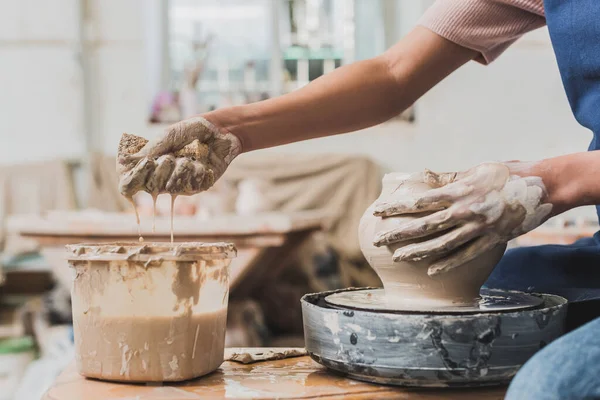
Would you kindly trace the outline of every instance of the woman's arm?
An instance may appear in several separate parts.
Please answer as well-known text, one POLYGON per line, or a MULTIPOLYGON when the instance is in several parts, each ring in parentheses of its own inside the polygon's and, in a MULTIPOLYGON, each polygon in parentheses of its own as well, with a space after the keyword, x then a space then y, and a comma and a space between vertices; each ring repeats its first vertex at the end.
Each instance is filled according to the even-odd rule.
POLYGON ((506 163, 513 174, 521 176, 537 176, 541 178, 548 194, 548 202, 553 205, 552 216, 560 214, 568 210, 582 206, 600 204, 600 180, 597 175, 600 171, 600 151, 590 151, 577 153, 551 158, 536 162, 518 163, 506 163))
POLYGON ((432 87, 459 67, 477 55, 475 51, 467 49, 447 40, 423 27, 416 27, 412 32, 381 56, 342 67, 312 82, 303 88, 286 95, 253 104, 221 109, 202 116, 218 127, 227 130, 240 139, 244 152, 315 138, 359 130, 385 121, 401 113, 432 87))
POLYGON ((234 158, 242 152, 352 131, 371 126, 398 115, 438 82, 476 55, 476 51, 462 47, 422 27, 418 27, 382 56, 339 68, 292 93, 269 100, 242 106, 221 109, 181 121, 169 127, 163 135, 150 142, 133 154, 131 149, 125 151, 129 138, 123 136, 118 163, 121 193, 129 197, 141 189, 161 193, 188 194, 206 190, 221 176, 234 158), (172 158, 175 153, 194 141, 209 149, 200 153, 194 158, 172 158))

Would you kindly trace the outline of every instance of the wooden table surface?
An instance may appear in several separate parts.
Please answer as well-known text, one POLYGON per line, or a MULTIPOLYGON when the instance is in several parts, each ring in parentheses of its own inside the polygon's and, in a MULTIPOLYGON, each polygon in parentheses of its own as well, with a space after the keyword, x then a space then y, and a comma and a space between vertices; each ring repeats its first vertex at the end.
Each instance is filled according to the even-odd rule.
MULTIPOLYGON (((40 238, 46 236, 54 238, 87 237, 104 237, 111 238, 138 237, 138 227, 132 213, 112 213, 93 210, 84 210, 80 211, 55 211, 39 215, 35 214, 13 215, 8 218, 6 230, 27 237, 40 238)), ((273 212, 244 215, 229 214, 215 216, 204 220, 191 216, 174 216, 174 232, 176 238, 187 237, 217 236, 233 237, 277 234, 309 229, 320 228, 327 216, 321 211, 284 212, 273 212)), ((170 237, 170 218, 166 216, 157 216, 155 222, 155 232, 152 232, 152 217, 141 216, 141 229, 143 237, 170 237)))
MULTIPOLYGON (((264 283, 265 274, 274 279, 285 261, 308 236, 321 228, 328 216, 321 211, 313 211, 260 213, 253 215, 219 215, 206 220, 200 220, 194 217, 178 216, 174 218, 175 242, 195 241, 206 242, 233 242, 238 250, 238 255, 230 264, 230 290, 234 296, 245 296, 264 283)), ((73 243, 138 242, 138 228, 133 214, 100 212, 95 210, 82 211, 55 211, 40 215, 13 215, 7 221, 7 231, 35 241, 43 248, 43 255, 52 263, 54 272, 62 283, 69 287, 72 277, 66 266, 64 245, 73 243)), ((152 232, 152 218, 141 217, 141 232, 146 242, 160 241, 165 242, 170 240, 170 218, 156 216, 156 230, 152 232)))
POLYGON ((306 356, 274 361, 267 361, 244 365, 240 363, 225 361, 219 370, 207 376, 179 384, 169 385, 120 384, 87 379, 79 376, 73 363, 60 375, 44 396, 42 400, 106 400, 153 400, 242 398, 265 399, 398 399, 433 400, 455 399, 470 400, 500 400, 504 398, 505 387, 473 389, 411 389, 377 385, 351 380, 330 372, 306 356))

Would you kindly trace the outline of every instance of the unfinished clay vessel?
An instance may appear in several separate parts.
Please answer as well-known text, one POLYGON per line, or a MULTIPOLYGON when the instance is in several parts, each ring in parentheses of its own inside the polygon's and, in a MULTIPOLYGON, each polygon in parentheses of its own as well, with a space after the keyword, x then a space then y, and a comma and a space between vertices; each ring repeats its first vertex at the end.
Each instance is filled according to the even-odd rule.
POLYGON ((416 310, 426 310, 441 307, 461 305, 469 306, 475 304, 479 298, 479 290, 503 255, 507 245, 498 246, 490 251, 455 269, 432 277, 428 275, 428 267, 436 259, 429 259, 417 262, 394 262, 392 257, 396 249, 410 243, 427 240, 423 238, 412 241, 406 241, 389 246, 375 247, 373 241, 376 233, 392 229, 417 217, 408 215, 385 218, 373 216, 373 210, 376 203, 385 200, 393 194, 395 198, 404 192, 409 193, 422 192, 431 189, 426 183, 406 181, 411 174, 401 173, 386 174, 383 180, 383 189, 379 199, 368 208, 362 217, 359 228, 359 238, 362 252, 383 283, 386 301, 399 309, 416 310))

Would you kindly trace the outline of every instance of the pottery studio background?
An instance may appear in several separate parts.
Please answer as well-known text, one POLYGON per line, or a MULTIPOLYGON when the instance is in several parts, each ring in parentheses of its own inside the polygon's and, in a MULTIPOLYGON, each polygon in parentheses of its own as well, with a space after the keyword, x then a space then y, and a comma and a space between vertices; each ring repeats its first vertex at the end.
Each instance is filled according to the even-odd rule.
MULTIPOLYGON (((0 294, 0 388, 0 399, 8 399, 17 386, 26 387, 31 398, 36 399, 73 355, 67 267, 53 254, 58 242, 25 235, 50 215, 57 232, 84 222, 91 233, 120 224, 132 230, 132 209, 117 193, 114 159, 119 137, 124 131, 152 138, 172 122, 215 108, 255 101, 291 91, 338 66, 381 53, 414 25, 431 1, 393 0, 90 0, 30 1, 0 1, 0 234, 2 256, 0 294)), ((534 160, 587 149, 589 135, 571 117, 546 29, 525 36, 488 68, 471 62, 418 101, 411 109, 391 121, 357 133, 300 143, 242 155, 211 192, 177 200, 175 231, 183 225, 222 234, 223 222, 256 230, 247 237, 261 237, 260 227, 273 221, 300 223, 317 215, 322 227, 271 257, 261 259, 262 268, 279 270, 278 275, 264 283, 250 260, 239 287, 254 290, 232 289, 227 342, 228 346, 302 345, 302 325, 298 299, 302 294, 341 287, 379 285, 359 252, 356 231, 359 217, 380 192, 381 175, 387 171, 456 170, 489 160, 534 160)), ((511 245, 570 242, 595 230, 594 210, 581 208, 549 223, 511 245)), ((151 218, 150 198, 142 195, 136 199, 147 227, 151 218)), ((246 247, 248 258, 264 250, 257 239, 246 247)), ((159 220, 168 212, 168 199, 159 200, 159 220)))

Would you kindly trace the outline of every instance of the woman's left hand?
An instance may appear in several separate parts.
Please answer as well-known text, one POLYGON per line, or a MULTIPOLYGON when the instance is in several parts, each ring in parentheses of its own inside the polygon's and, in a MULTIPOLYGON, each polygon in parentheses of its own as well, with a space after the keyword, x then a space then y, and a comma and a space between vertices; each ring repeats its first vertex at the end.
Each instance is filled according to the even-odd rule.
POLYGON ((394 261, 413 261, 435 258, 428 271, 429 275, 436 275, 457 267, 500 244, 504 243, 537 227, 551 215, 552 204, 548 203, 546 189, 540 177, 523 177, 511 174, 509 166, 503 163, 484 163, 464 172, 437 174, 429 171, 410 177, 431 185, 432 189, 418 195, 406 195, 406 191, 396 198, 376 204, 374 215, 385 217, 426 212, 431 214, 413 220, 392 230, 378 233, 374 239, 374 246, 382 246, 419 238, 425 240, 398 248, 393 255, 394 261))

